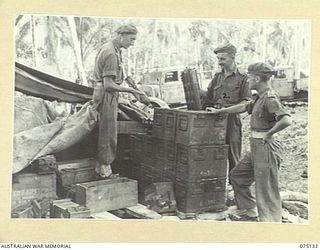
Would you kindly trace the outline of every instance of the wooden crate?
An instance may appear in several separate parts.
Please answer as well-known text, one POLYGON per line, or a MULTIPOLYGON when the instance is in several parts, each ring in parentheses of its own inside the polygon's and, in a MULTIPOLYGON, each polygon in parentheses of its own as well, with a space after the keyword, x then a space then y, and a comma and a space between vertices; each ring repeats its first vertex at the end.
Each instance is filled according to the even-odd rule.
POLYGON ((75 161, 60 162, 58 163, 57 180, 57 193, 60 198, 66 198, 65 186, 66 187, 79 183, 87 182, 91 181, 98 180, 98 176, 95 171, 95 159, 85 158, 87 159, 73 160, 75 161))
POLYGON ((40 200, 46 198, 51 198, 56 199, 56 175, 54 172, 48 173, 40 173, 42 174, 34 173, 18 173, 13 175, 12 190, 12 194, 11 198, 12 202, 11 205, 13 208, 26 203, 32 200, 40 200))
POLYGON ((53 201, 50 205, 50 218, 90 218, 91 214, 90 210, 86 207, 81 206, 78 204, 73 202, 69 199, 61 199, 63 200, 59 200, 53 201))
POLYGON ((138 201, 138 194, 137 181, 126 178, 117 178, 115 179, 109 179, 91 182, 87 183, 77 184, 76 189, 76 202, 81 205, 89 208, 93 213, 97 212, 114 210, 137 205, 138 201))
POLYGON ((174 194, 173 186, 173 182, 159 182, 157 183, 153 183, 145 188, 143 191, 142 196, 142 204, 147 205, 150 209, 159 213, 175 212, 176 210, 176 202, 174 194))

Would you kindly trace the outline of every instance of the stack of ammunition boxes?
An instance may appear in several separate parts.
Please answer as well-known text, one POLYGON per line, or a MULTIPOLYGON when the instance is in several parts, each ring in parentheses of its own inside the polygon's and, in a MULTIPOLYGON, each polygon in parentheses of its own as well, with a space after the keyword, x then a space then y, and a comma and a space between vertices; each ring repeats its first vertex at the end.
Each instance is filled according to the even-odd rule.
POLYGON ((135 176, 130 176, 130 177, 139 181, 139 188, 140 192, 150 184, 158 182, 175 182, 175 176, 176 154, 176 149, 174 141, 176 114, 174 110, 168 109, 156 109, 153 126, 152 135, 144 134, 131 135, 132 150, 131 151, 132 157, 131 157, 135 170, 135 176))
POLYGON ((164 181, 173 182, 175 189, 175 194, 178 210, 184 213, 194 213, 213 210, 220 211, 225 209, 225 195, 227 168, 228 146, 225 144, 227 116, 209 114, 204 111, 190 111, 171 109, 156 108, 154 115, 154 122, 151 136, 144 134, 136 135, 132 137, 133 144, 132 157, 133 160, 139 168, 138 173, 139 188, 142 189, 152 183, 164 181))

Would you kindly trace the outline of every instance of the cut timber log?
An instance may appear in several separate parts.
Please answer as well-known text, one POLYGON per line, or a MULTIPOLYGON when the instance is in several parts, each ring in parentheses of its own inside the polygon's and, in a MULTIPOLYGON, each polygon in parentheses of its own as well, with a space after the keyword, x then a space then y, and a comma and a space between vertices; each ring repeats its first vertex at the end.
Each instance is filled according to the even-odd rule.
POLYGON ((303 219, 298 216, 293 215, 288 212, 287 210, 283 210, 282 215, 282 222, 285 223, 298 223, 302 224, 300 223, 307 224, 308 222, 308 220, 303 219))
POLYGON ((284 201, 300 201, 306 203, 308 203, 308 195, 304 193, 298 192, 286 191, 282 191, 284 192, 280 192, 281 200, 284 201))
POLYGON ((282 206, 288 210, 290 214, 296 215, 304 219, 308 219, 308 205, 302 202, 298 201, 283 201, 282 204, 282 206))

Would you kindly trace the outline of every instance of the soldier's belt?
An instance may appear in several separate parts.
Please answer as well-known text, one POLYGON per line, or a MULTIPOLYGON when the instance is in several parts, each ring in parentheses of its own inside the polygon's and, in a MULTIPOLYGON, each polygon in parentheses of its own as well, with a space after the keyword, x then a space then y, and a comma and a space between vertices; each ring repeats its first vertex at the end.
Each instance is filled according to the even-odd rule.
POLYGON ((267 133, 267 132, 252 131, 251 132, 251 136, 252 138, 256 138, 260 139, 264 138, 267 133))

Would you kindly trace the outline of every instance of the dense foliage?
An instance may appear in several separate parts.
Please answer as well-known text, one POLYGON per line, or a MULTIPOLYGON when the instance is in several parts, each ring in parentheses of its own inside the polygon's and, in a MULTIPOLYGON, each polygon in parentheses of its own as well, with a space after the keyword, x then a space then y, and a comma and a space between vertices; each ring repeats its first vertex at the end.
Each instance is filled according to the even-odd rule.
POLYGON ((230 41, 238 48, 237 61, 241 67, 245 67, 252 61, 265 61, 275 66, 286 65, 307 69, 309 68, 310 28, 308 23, 301 21, 249 20, 181 19, 146 19, 75 17, 76 31, 79 44, 74 44, 71 35, 71 27, 67 17, 53 16, 17 16, 16 23, 16 60, 25 64, 36 67, 47 72, 73 81, 82 82, 75 54, 76 46, 80 47, 82 62, 88 79, 90 79, 96 53, 100 45, 114 37, 114 30, 121 24, 131 23, 137 26, 139 30, 139 35, 135 46, 123 53, 125 67, 130 74, 139 74, 156 67, 181 66, 191 66, 200 67, 207 71, 216 71, 217 63, 213 50, 217 46, 230 41))

